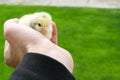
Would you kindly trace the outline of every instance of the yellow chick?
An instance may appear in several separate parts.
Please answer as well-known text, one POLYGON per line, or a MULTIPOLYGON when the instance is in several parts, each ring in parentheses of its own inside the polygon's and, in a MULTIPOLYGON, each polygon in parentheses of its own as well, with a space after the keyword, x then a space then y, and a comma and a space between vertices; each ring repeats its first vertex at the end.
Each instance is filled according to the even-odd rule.
POLYGON ((52 35, 52 20, 51 15, 45 12, 36 12, 38 13, 28 14, 23 16, 19 19, 19 23, 24 25, 29 26, 34 29, 40 32, 49 39, 51 39, 52 35))

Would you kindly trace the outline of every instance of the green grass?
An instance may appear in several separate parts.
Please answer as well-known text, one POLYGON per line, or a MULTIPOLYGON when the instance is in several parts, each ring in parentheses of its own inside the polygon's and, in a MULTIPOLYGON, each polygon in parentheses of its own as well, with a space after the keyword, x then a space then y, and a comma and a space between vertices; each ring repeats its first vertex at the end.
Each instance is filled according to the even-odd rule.
POLYGON ((16 6, 0 5, 0 52, 0 79, 3 80, 7 80, 12 72, 14 70, 11 68, 6 66, 4 62, 3 53, 4 45, 3 28, 3 24, 7 19, 14 18, 18 18, 23 15, 29 13, 31 13, 39 11, 44 11, 49 12, 52 16, 57 25, 58 31, 59 45, 64 48, 70 51, 74 59, 75 65, 74 71, 73 73, 76 78, 76 80, 120 80, 120 31, 120 9, 104 9, 90 8, 86 8, 58 7, 51 7, 31 6, 16 6))

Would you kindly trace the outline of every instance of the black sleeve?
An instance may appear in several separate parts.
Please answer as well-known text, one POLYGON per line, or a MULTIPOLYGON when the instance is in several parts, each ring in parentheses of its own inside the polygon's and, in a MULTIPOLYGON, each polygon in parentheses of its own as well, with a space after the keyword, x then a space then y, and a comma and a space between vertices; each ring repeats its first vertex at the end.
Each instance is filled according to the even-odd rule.
POLYGON ((33 53, 27 53, 23 58, 21 62, 17 67, 10 77, 9 80, 75 80, 74 76, 70 73, 64 65, 57 61, 47 56, 39 54, 33 53))

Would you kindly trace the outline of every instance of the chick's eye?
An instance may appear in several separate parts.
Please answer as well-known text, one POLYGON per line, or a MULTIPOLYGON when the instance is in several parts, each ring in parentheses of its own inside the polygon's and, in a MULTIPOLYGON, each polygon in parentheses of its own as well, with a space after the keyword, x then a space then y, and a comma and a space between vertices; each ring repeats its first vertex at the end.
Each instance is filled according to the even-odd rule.
POLYGON ((41 25, 42 24, 38 23, 38 26, 41 27, 41 25))

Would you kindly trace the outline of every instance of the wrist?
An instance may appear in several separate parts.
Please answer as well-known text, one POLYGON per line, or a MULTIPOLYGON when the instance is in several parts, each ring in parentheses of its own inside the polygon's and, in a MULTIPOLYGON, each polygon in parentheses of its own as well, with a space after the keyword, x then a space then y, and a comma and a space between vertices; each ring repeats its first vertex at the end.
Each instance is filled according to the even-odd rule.
POLYGON ((58 46, 52 43, 53 44, 49 43, 46 43, 46 47, 44 44, 44 46, 40 46, 42 45, 38 43, 37 45, 30 45, 28 48, 27 54, 28 53, 33 52, 31 53, 41 54, 49 57, 52 58, 61 63, 72 73, 73 69, 73 64, 74 66, 72 57, 69 52, 58 46))

